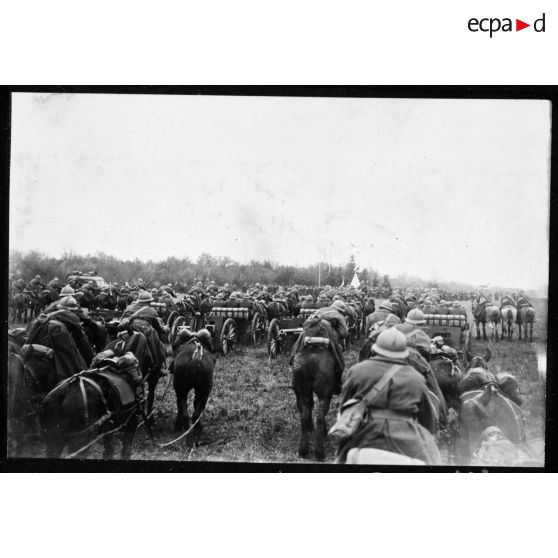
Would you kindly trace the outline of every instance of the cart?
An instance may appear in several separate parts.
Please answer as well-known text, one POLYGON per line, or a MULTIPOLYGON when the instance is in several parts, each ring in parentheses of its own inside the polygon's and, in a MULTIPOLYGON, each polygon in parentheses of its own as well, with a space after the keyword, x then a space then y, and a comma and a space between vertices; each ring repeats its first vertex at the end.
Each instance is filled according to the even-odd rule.
POLYGON ((250 344, 256 346, 260 344, 266 332, 266 317, 259 309, 244 307, 213 307, 211 311, 207 316, 204 327, 208 329, 211 333, 214 345, 224 356, 233 350, 238 343, 250 344))
POLYGON ((309 308, 301 308, 297 317, 275 318, 269 324, 267 339, 267 344, 268 354, 270 359, 276 359, 279 354, 288 352, 296 340, 303 330, 302 326, 306 319, 317 309, 309 308))
POLYGON ((429 335, 431 339, 437 336, 441 336, 447 345, 457 350, 459 356, 463 365, 466 365, 466 353, 470 350, 471 344, 470 327, 466 316, 462 315, 438 314, 425 314, 427 324, 421 328, 429 335))

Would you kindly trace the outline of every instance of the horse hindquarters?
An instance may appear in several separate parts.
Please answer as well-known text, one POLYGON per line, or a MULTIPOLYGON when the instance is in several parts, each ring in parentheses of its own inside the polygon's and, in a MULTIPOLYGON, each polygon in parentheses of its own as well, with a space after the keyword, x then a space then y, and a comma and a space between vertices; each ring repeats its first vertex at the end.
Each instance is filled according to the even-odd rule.
POLYGON ((298 452, 301 457, 308 455, 310 448, 310 434, 314 429, 313 419, 314 393, 318 396, 318 413, 316 419, 316 427, 314 452, 317 459, 322 460, 325 456, 325 444, 327 433, 326 418, 336 384, 335 373, 335 360, 329 351, 322 349, 305 349, 296 357, 292 385, 296 396, 298 409, 300 413, 301 435, 300 443, 298 452))
MULTIPOLYGON (((185 431, 190 427, 190 423, 187 406, 189 392, 194 389, 194 408, 192 416, 192 423, 198 421, 205 409, 212 388, 215 359, 207 350, 200 359, 192 356, 198 349, 191 345, 187 345, 178 353, 173 365, 174 373, 173 385, 177 401, 177 414, 175 422, 175 431, 185 431)), ((201 431, 201 422, 197 422, 195 429, 196 434, 201 431)), ((193 438, 188 438, 190 443, 193 438)))

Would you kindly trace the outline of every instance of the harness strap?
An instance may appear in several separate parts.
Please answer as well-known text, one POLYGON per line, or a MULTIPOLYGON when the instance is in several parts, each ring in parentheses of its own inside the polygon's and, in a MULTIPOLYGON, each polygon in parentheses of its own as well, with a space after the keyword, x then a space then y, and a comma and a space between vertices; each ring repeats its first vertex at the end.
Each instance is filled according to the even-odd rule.
POLYGON ((365 401, 369 406, 373 404, 375 399, 393 377, 397 371, 404 367, 397 364, 392 366, 387 370, 379 381, 373 386, 368 394, 364 398, 365 401))
POLYGON ((88 401, 84 383, 84 379, 80 376, 78 382, 79 380, 79 384, 83 400, 84 406, 84 421, 85 425, 87 425, 89 421, 88 420, 89 416, 88 411, 88 401))

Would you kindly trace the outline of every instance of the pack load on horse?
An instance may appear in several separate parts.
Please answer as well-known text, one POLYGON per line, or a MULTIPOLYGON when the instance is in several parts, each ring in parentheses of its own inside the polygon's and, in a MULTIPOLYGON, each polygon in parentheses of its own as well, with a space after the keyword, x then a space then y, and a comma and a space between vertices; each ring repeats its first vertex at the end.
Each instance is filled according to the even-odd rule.
POLYGON ((348 330, 345 318, 346 312, 346 305, 340 300, 334 302, 330 308, 318 308, 302 325, 302 331, 292 348, 291 357, 289 364, 297 366, 296 361, 297 355, 304 347, 315 346, 331 352, 335 361, 335 375, 337 382, 334 393, 340 393, 341 387, 341 378, 345 366, 343 354, 342 341, 348 336, 348 330))
POLYGON ((163 369, 165 364, 166 350, 162 341, 161 337, 169 332, 169 328, 163 324, 157 313, 150 305, 153 300, 151 293, 147 291, 142 291, 139 295, 137 301, 126 308, 122 316, 120 327, 128 327, 133 331, 138 331, 144 334, 148 344, 153 363, 153 367, 150 373, 156 376, 165 376, 163 369))
MULTIPOLYGON (((84 370, 59 383, 45 396, 39 414, 40 423, 43 428, 48 457, 59 457, 66 446, 71 455, 101 435, 104 439, 104 449, 103 458, 109 459, 113 458, 112 433, 122 429, 123 437, 121 459, 131 458, 133 440, 138 424, 138 416, 142 414, 143 383, 137 360, 131 352, 117 358, 111 358, 106 354, 96 367, 84 370)), ((86 451, 78 451, 83 456, 86 451)))
POLYGON ((350 369, 343 386, 340 403, 340 411, 337 423, 331 428, 329 434, 337 447, 336 462, 360 463, 365 462, 384 463, 384 452, 405 456, 390 456, 393 460, 409 462, 407 457, 421 464, 441 464, 441 457, 434 437, 437 433, 438 418, 430 402, 426 380, 407 361, 409 354, 404 333, 391 327, 380 334, 373 346, 373 356, 355 365, 350 369), (360 452, 365 449, 382 450, 379 452, 360 452))

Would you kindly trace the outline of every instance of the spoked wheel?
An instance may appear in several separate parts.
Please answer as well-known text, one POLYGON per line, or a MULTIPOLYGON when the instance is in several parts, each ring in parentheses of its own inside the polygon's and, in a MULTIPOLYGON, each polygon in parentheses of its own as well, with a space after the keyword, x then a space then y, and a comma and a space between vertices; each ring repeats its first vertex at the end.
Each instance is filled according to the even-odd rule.
POLYGON ((260 345, 263 338, 265 334, 266 326, 266 321, 264 316, 260 313, 256 312, 252 320, 251 327, 252 341, 254 346, 260 345))
POLYGON ((268 350, 269 358, 276 359, 278 354, 281 352, 281 348, 280 327, 279 320, 276 318, 271 321, 268 332, 267 341, 267 346, 268 350))
POLYGON ((177 316, 175 320, 173 322, 169 338, 170 343, 173 344, 176 338, 176 336, 180 328, 188 325, 188 321, 186 317, 182 316, 177 316))
POLYGON ((235 345, 237 340, 237 327, 235 322, 233 318, 228 318, 224 323, 221 332, 220 341, 222 354, 225 355, 234 350, 235 345))

